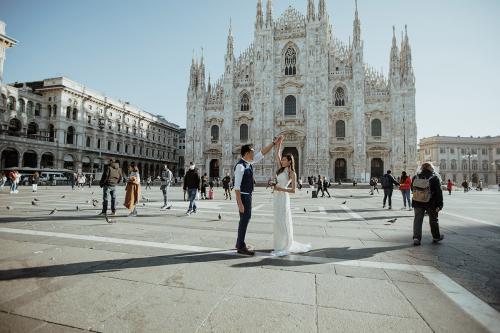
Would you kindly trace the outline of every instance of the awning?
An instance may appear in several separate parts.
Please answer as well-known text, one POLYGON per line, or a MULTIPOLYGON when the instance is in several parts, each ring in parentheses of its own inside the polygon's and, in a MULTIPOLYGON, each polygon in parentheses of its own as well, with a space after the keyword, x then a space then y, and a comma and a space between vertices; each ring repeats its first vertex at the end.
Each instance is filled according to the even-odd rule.
POLYGON ((70 155, 65 155, 64 157, 64 161, 67 162, 73 162, 73 157, 70 155))
POLYGON ((82 163, 90 163, 90 158, 88 157, 83 157, 82 159, 82 163))

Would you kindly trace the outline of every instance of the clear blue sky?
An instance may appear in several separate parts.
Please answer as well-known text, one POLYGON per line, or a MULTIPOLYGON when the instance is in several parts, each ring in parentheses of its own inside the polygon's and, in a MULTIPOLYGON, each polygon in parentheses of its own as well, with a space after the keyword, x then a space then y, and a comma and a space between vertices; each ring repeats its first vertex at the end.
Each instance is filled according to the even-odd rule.
MULTIPOLYGON (((7 22, 7 34, 19 41, 18 45, 8 51, 4 74, 6 82, 37 80, 57 76, 66 76, 113 97, 128 101, 152 113, 159 114, 185 127, 185 105, 189 71, 193 49, 204 47, 206 70, 216 79, 222 74, 229 18, 232 16, 236 55, 252 42, 257 0, 134 0, 93 0, 77 1, 55 0, 48 1, 0 0, 0 20, 7 22)), ((377 69, 383 68, 387 73, 393 23, 399 32, 407 23, 413 54, 413 63, 416 76, 418 138, 436 135, 500 135, 499 79, 500 75, 500 1, 494 0, 376 0, 358 0, 359 11, 365 48, 365 61, 377 69)), ((327 8, 335 35, 346 43, 352 32, 352 22, 354 14, 354 0, 327 0, 327 8)), ((273 0, 274 17, 279 16, 290 4, 305 14, 307 0, 273 0)))

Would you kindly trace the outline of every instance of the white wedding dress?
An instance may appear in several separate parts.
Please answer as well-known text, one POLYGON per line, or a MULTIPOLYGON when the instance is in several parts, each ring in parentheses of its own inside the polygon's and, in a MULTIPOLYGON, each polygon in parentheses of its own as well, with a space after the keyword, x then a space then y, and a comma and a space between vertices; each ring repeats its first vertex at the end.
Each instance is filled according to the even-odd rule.
MULTIPOLYGON (((273 237, 274 249, 271 253, 272 256, 285 256, 292 253, 302 253, 310 251, 312 245, 308 244, 304 244, 294 241, 293 236, 293 228, 289 192, 274 191, 273 199, 274 213, 274 233, 273 237)), ((283 188, 287 188, 291 182, 288 172, 286 169, 277 176, 277 185, 283 188)))

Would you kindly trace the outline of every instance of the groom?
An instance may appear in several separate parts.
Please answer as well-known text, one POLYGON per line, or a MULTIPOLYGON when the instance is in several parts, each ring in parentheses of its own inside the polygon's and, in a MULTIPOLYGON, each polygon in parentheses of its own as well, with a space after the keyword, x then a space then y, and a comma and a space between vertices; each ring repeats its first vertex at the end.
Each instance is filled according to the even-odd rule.
POLYGON ((279 137, 274 139, 272 143, 263 148, 263 149, 254 155, 254 150, 253 145, 243 145, 241 149, 241 155, 242 157, 235 167, 235 179, 234 188, 240 217, 238 231, 238 236, 236 244, 236 249, 238 253, 251 256, 256 253, 245 244, 245 238, 247 227, 251 217, 252 201, 252 193, 254 189, 254 184, 253 167, 252 165, 262 160, 265 155, 270 152, 273 147, 283 137, 279 137))

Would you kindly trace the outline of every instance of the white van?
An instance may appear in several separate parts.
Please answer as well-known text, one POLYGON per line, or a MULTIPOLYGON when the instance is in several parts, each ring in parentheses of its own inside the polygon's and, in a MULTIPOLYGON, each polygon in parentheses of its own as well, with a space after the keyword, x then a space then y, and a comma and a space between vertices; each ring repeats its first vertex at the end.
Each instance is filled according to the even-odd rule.
POLYGON ((42 172, 41 175, 40 179, 43 181, 47 181, 54 180, 57 182, 63 181, 67 181, 68 179, 63 172, 42 172))

